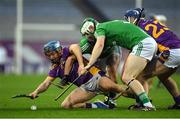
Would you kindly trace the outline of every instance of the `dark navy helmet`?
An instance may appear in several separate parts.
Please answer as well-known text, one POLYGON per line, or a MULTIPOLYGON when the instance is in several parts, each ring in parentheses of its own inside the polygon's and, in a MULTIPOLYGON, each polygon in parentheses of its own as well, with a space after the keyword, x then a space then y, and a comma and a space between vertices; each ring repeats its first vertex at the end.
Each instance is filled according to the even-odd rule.
POLYGON ((52 63, 58 63, 59 59, 59 58, 54 59, 50 59, 48 56, 47 54, 51 52, 55 52, 54 51, 58 53, 60 53, 60 52, 62 49, 62 47, 59 41, 52 41, 48 42, 48 43, 44 45, 43 50, 44 50, 44 54, 51 60, 52 63))
POLYGON ((145 13, 143 12, 144 8, 140 9, 142 8, 134 8, 136 9, 127 10, 124 16, 125 20, 130 22, 129 19, 129 17, 133 17, 135 20, 136 24, 137 24, 140 18, 144 18, 145 17, 145 13))

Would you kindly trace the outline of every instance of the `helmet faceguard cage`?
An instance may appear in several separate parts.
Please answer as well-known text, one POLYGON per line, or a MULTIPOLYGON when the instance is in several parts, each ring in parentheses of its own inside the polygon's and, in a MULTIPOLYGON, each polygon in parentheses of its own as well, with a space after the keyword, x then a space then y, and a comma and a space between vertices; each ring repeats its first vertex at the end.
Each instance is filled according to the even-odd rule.
POLYGON ((96 30, 96 26, 98 22, 94 19, 92 18, 86 18, 83 22, 81 27, 80 30, 80 31, 83 36, 86 35, 93 35, 95 30, 96 30), (94 27, 94 31, 93 32, 89 30, 91 29, 89 29, 91 25, 92 26, 94 27))

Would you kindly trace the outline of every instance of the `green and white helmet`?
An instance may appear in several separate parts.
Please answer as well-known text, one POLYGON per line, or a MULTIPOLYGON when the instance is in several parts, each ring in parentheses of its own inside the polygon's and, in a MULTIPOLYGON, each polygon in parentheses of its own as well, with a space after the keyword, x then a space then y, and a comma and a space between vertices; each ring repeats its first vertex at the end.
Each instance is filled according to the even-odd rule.
POLYGON ((97 23, 98 23, 95 19, 91 18, 86 18, 83 22, 81 26, 80 31, 83 36, 86 35, 93 35, 96 28, 97 23), (93 26, 94 27, 94 31, 92 31, 94 32, 90 31, 90 26, 93 26))

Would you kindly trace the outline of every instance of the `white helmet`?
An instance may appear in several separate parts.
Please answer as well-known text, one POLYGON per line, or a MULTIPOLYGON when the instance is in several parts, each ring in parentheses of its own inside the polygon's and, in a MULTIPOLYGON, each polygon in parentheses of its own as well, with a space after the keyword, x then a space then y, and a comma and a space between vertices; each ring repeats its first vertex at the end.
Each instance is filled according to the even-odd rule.
POLYGON ((86 18, 83 22, 81 27, 80 30, 81 34, 84 35, 93 35, 96 28, 97 21, 95 19, 91 18, 86 18), (94 31, 91 31, 90 28, 92 25, 94 27, 94 31))

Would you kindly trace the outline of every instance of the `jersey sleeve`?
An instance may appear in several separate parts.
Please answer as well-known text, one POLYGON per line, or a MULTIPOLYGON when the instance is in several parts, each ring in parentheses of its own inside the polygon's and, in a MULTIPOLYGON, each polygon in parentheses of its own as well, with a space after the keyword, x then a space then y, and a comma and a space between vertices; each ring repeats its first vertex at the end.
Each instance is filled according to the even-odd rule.
POLYGON ((54 65, 52 65, 49 70, 48 75, 49 76, 55 78, 57 77, 57 73, 58 67, 54 65))
POLYGON ((98 36, 105 36, 105 29, 103 25, 99 24, 96 29, 95 34, 96 39, 98 36))
POLYGON ((91 47, 90 43, 89 43, 87 38, 83 37, 80 41, 80 47, 82 51, 83 54, 90 54, 92 50, 91 47))

